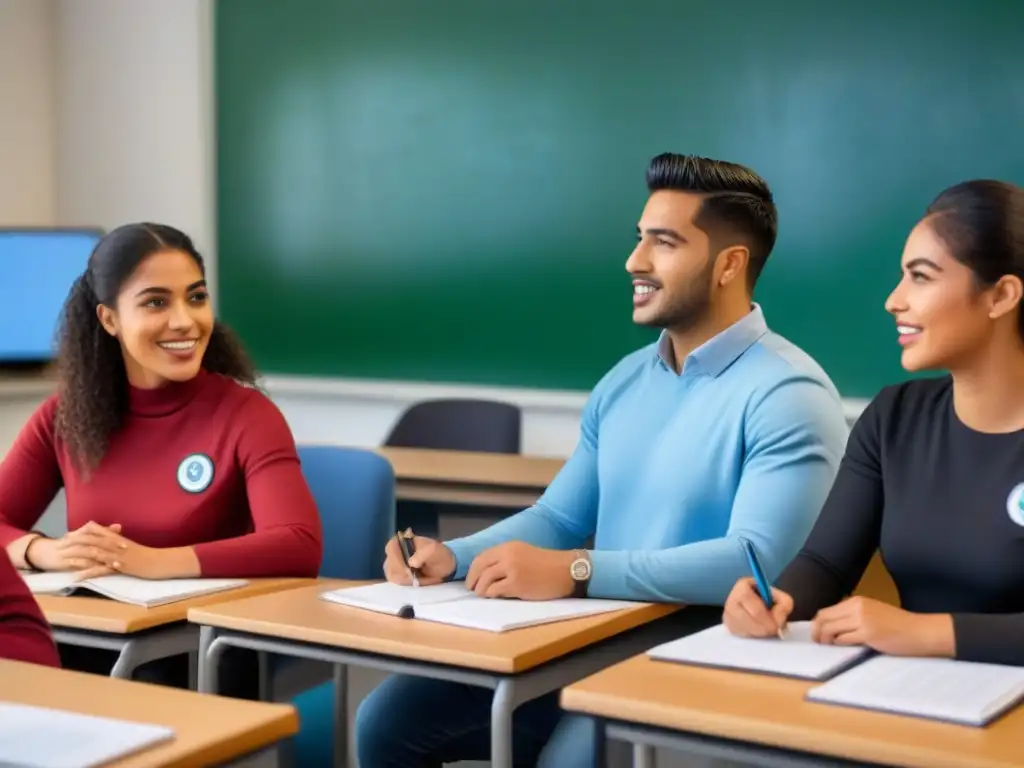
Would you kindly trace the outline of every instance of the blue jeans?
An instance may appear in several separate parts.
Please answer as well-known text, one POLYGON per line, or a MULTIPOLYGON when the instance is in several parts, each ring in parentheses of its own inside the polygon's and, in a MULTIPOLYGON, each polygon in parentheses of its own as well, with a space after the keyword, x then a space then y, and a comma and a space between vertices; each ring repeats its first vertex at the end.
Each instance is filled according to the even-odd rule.
MULTIPOLYGON (((493 691, 462 684, 404 675, 391 675, 359 705, 355 721, 356 750, 359 768, 432 768, 463 760, 490 760, 490 719, 493 691)), ((515 767, 562 768, 590 768, 594 765, 595 727, 591 718, 562 714, 556 691, 518 706, 513 715, 513 754, 515 767)))

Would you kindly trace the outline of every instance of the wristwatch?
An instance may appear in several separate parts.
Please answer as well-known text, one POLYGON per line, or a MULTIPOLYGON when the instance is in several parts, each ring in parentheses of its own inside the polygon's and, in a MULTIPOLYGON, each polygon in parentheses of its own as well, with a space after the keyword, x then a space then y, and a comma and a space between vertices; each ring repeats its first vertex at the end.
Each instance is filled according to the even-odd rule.
POLYGON ((575 550, 575 557, 570 566, 570 575, 574 583, 574 587, 572 597, 577 598, 582 598, 587 596, 588 589, 592 574, 592 564, 588 553, 584 550, 575 550))

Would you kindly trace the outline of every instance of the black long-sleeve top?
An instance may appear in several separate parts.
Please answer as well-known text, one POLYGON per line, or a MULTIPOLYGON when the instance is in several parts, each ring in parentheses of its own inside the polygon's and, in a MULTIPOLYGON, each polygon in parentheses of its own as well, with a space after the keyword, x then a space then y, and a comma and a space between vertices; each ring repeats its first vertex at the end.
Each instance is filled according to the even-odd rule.
POLYGON ((1003 434, 981 433, 966 427, 954 413, 951 377, 911 381, 882 390, 855 423, 835 483, 805 546, 779 577, 776 586, 794 597, 793 621, 811 619, 818 610, 841 601, 854 590, 877 548, 893 579, 904 610, 923 613, 950 613, 953 618, 957 659, 1024 666, 1024 431, 1003 434))

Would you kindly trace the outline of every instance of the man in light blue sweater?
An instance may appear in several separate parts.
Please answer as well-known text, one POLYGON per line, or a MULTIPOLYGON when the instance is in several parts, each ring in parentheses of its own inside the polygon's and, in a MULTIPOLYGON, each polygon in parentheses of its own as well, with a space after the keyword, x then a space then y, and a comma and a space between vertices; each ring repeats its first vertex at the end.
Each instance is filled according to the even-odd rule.
MULTIPOLYGON (((737 164, 665 153, 651 160, 646 176, 650 194, 637 228, 637 245, 625 264, 633 283, 633 322, 664 329, 658 341, 625 357, 596 385, 583 412, 579 445, 537 504, 476 534, 444 543, 422 538, 415 540, 421 585, 461 578, 483 596, 530 599, 580 596, 721 606, 735 581, 749 572, 738 538, 752 540, 772 581, 803 544, 832 485, 848 434, 839 394, 823 370, 799 348, 768 330, 761 308, 752 302, 752 289, 773 247, 777 229, 776 210, 767 184, 753 172, 737 164), (582 549, 593 535, 593 549, 582 549)), ((465 685, 400 675, 390 677, 363 702, 357 715, 357 751, 363 768, 416 768, 489 757, 490 691, 465 685)), ((520 706, 513 717, 515 764, 567 767, 591 765, 593 736, 589 719, 562 716, 555 692, 520 706)), ((386 553, 385 572, 389 580, 407 584, 410 578, 393 541, 386 553)))

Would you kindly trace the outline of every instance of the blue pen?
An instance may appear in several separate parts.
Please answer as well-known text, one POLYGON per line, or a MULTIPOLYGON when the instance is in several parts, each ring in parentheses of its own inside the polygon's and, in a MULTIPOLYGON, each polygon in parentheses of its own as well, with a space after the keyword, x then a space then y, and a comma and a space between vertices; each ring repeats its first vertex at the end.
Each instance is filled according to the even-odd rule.
MULTIPOLYGON (((740 538, 740 542, 745 552, 748 562, 751 571, 759 593, 766 607, 770 611, 774 606, 774 600, 772 595, 772 591, 758 558, 753 543, 744 538, 740 538)), ((777 634, 780 639, 784 639, 782 628, 780 627, 777 634)))

